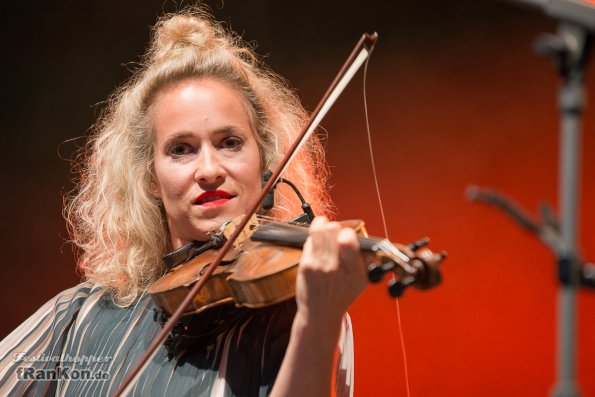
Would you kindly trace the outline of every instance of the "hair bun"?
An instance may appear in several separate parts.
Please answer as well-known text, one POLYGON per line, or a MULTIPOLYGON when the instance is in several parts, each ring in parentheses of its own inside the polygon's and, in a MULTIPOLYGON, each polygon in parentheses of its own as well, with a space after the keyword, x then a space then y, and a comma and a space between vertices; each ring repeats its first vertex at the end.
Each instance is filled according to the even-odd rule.
POLYGON ((151 53, 156 60, 173 51, 187 47, 195 47, 195 49, 202 51, 206 51, 210 50, 218 45, 216 38, 217 36, 215 26, 210 19, 202 15, 178 15, 161 21, 157 25, 155 31, 155 39, 151 53))

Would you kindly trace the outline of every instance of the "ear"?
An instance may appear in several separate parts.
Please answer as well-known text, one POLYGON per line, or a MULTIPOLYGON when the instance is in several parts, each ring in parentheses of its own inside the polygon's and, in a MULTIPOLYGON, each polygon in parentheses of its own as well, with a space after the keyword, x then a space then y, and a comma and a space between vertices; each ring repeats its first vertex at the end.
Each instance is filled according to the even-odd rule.
POLYGON ((149 188, 149 193, 154 197, 160 199, 162 199, 161 192, 158 182, 156 182, 154 178, 152 178, 149 188))

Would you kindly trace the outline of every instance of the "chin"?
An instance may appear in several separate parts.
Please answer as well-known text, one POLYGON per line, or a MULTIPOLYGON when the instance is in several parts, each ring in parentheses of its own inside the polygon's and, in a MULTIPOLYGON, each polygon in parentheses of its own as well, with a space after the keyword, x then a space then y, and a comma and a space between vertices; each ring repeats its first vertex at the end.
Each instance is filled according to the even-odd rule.
POLYGON ((192 236, 201 237, 200 239, 194 238, 196 240, 203 241, 209 239, 209 235, 213 232, 219 232, 221 225, 226 222, 232 218, 224 216, 220 216, 215 218, 207 220, 203 220, 200 225, 200 226, 195 229, 191 234, 192 236))
POLYGON ((222 211, 217 208, 214 208, 210 211, 206 211, 192 219, 190 224, 187 223, 185 228, 181 230, 180 236, 185 236, 184 240, 189 242, 194 240, 199 241, 205 241, 209 239, 209 234, 212 232, 218 232, 223 224, 245 213, 240 211, 222 211))

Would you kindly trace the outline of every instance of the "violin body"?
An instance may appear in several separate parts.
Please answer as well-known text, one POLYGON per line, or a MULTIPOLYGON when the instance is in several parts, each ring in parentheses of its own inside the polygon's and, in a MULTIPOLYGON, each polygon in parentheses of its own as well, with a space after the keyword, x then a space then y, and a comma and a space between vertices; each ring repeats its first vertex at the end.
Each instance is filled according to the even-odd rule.
MULTIPOLYGON (((176 266, 151 285, 147 291, 157 306, 161 308, 167 316, 171 316, 180 305, 193 286, 200 278, 205 269, 218 254, 218 250, 209 250, 185 263, 176 266)), ((232 302, 231 292, 226 280, 230 273, 230 266, 240 253, 232 249, 224 258, 219 266, 212 274, 208 281, 185 309, 184 315, 200 312, 216 306, 232 302)))
MULTIPOLYGON (((184 315, 195 314, 220 305, 234 303, 238 306, 257 308, 272 305, 291 298, 295 295, 295 283, 297 272, 297 266, 301 257, 301 249, 286 247, 280 248, 273 244, 251 241, 247 241, 242 244, 243 251, 232 250, 229 257, 215 270, 208 281, 185 310, 184 315)), ((148 292, 157 305, 169 316, 177 309, 192 287, 200 279, 201 274, 216 256, 217 250, 208 251, 184 264, 177 266, 150 286, 148 292)))
MULTIPOLYGON (((295 227, 303 230, 300 233, 276 227, 269 227, 251 234, 247 234, 237 247, 229 251, 203 287, 184 311, 184 315, 199 313, 216 306, 233 303, 239 307, 260 308, 275 304, 294 297, 297 269, 302 253, 301 247, 307 235, 307 227, 295 227), (270 242, 256 241, 260 238, 270 242)), ((148 292, 156 304, 169 316, 178 308, 190 290, 217 256, 219 250, 209 250, 187 262, 174 267, 149 287, 148 292)), ((360 234, 366 235, 363 220, 350 220, 342 222, 343 227, 350 227, 360 234)))
MULTIPOLYGON (((217 306, 234 303, 237 307, 260 308, 275 304, 294 297, 298 265, 302 254, 302 247, 308 236, 308 227, 281 223, 272 223, 254 228, 245 234, 241 242, 228 251, 212 274, 184 311, 184 315, 199 313, 217 306)), ((372 262, 385 263, 381 265, 370 265, 369 274, 371 281, 379 281, 384 273, 392 270, 400 279, 415 278, 411 283, 421 290, 431 287, 441 282, 437 265, 446 254, 434 254, 426 259, 413 255, 412 251, 401 245, 396 246, 385 240, 368 237, 362 220, 349 220, 341 222, 342 226, 354 229, 358 234, 361 249, 372 262)), ((207 268, 220 252, 214 249, 206 251, 185 263, 176 266, 150 286, 148 292, 156 304, 169 316, 177 310, 194 285, 199 281, 207 268)))

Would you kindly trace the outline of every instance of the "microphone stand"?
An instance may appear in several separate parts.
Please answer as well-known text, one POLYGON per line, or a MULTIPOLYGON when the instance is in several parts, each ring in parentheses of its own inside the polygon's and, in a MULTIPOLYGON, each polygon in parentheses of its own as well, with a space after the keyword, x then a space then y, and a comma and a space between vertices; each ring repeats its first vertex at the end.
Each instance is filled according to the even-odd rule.
POLYGON ((536 52, 552 57, 563 80, 558 93, 558 105, 560 112, 559 188, 560 235, 562 242, 557 249, 553 249, 557 259, 560 288, 558 294, 557 342, 557 354, 556 381, 551 392, 551 397, 580 397, 579 388, 576 379, 577 292, 581 279, 581 269, 577 246, 580 179, 582 114, 585 107, 586 97, 584 85, 584 73, 588 58, 592 36, 591 32, 595 30, 595 4, 577 0, 516 0, 516 2, 539 7, 549 16, 558 19, 560 23, 557 34, 544 34, 536 42, 536 52))
POLYGON ((585 107, 586 97, 584 85, 584 74, 590 48, 591 34, 585 27, 569 22, 562 22, 556 35, 544 35, 536 41, 536 50, 541 54, 551 56, 558 68, 562 81, 558 96, 558 105, 560 113, 559 190, 560 232, 566 248, 556 252, 560 283, 558 295, 557 358, 557 379, 551 393, 552 397, 576 397, 580 395, 576 379, 576 373, 577 291, 579 285, 580 265, 577 259, 578 221, 580 185, 581 143, 582 137, 582 114, 585 107))

